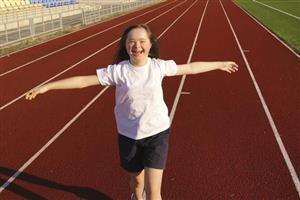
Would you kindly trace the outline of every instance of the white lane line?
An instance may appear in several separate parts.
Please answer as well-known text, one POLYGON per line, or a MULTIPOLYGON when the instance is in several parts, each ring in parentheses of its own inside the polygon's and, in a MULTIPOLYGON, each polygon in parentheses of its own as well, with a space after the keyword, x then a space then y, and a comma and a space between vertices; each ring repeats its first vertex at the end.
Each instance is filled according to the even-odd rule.
MULTIPOLYGON (((74 68, 83 62, 87 60, 95 55, 111 46, 120 40, 120 38, 118 38, 118 39, 112 42, 101 49, 95 52, 87 57, 76 63, 68 68, 57 74, 49 79, 38 85, 25 92, 16 98, 12 100, 4 105, 0 107, 0 111, 11 105, 25 96, 28 92, 34 88, 39 87, 44 84, 49 82, 61 75, 70 70, 74 68)), ((179 6, 185 3, 188 0, 184 0, 186 1, 183 1, 179 4, 164 12, 154 18, 153 18, 145 23, 146 24, 155 20, 169 12, 179 6)))
POLYGON ((190 95, 192 93, 190 92, 186 92, 182 91, 181 94, 184 95, 190 95))
POLYGON ((158 37, 160 37, 166 33, 180 18, 192 7, 193 7, 193 5, 199 0, 197 0, 192 3, 194 4, 192 4, 188 7, 189 8, 185 10, 178 18, 173 21, 173 23, 171 23, 171 25, 162 32, 158 37))
POLYGON ((145 15, 149 13, 153 12, 159 9, 171 4, 177 1, 177 0, 164 5, 152 10, 146 12, 142 14, 129 19, 122 22, 97 33, 84 38, 74 43, 72 43, 60 49, 56 50, 41 57, 35 59, 22 65, 21 65, 10 70, 0 74, 0 77, 2 77, 13 72, 31 64, 38 61, 50 56, 66 49, 80 43, 85 41, 96 36, 106 32, 110 30, 128 22, 145 15))
POLYGON ((51 138, 40 150, 36 153, 20 168, 0 187, 0 193, 14 181, 28 166, 44 152, 61 134, 70 126, 97 100, 108 88, 108 86, 107 86, 99 92, 86 106, 71 119, 68 123, 51 138))
POLYGON ((284 11, 277 8, 275 8, 269 5, 263 3, 259 1, 255 0, 256 1, 252 1, 254 2, 262 5, 269 8, 279 12, 285 14, 298 20, 300 20, 300 17, 294 15, 284 11))
POLYGON ((259 25, 264 29, 270 34, 278 41, 288 49, 296 56, 299 58, 300 58, 300 55, 298 54, 290 47, 284 42, 276 35, 263 25, 263 24, 250 14, 243 8, 234 1, 231 1, 239 8, 252 19, 259 25))
MULTIPOLYGON (((0 187, 0 193, 4 191, 18 176, 42 154, 58 137, 63 134, 63 132, 69 128, 88 108, 106 91, 109 87, 108 86, 103 89, 81 110, 60 130, 42 147, 39 151, 35 154, 25 163, 0 187)), ((166 29, 170 30, 169 29, 175 24, 173 23, 171 23, 166 29)), ((180 16, 176 18, 176 21, 183 16, 184 15, 180 15, 180 16)), ((185 10, 186 11, 190 9, 191 7, 191 6, 185 10)), ((162 35, 161 33, 160 36, 159 35, 158 40, 162 35)), ((197 0, 194 2, 199 1, 197 0)))
MULTIPOLYGON (((183 87, 186 77, 186 75, 183 75, 181 79, 181 81, 177 91, 170 114, 170 124, 172 124, 175 114, 176 110, 179 100, 180 97, 182 92, 183 87)), ((187 63, 190 63, 192 58, 198 37, 200 31, 200 27, 201 28, 205 13, 206 13, 207 6, 209 2, 209 0, 207 0, 202 16, 200 20, 196 34, 194 40, 189 56, 187 63)))
POLYGON ((296 172, 288 154, 284 145, 281 138, 277 128, 272 117, 268 107, 265 101, 261 91, 253 73, 249 63, 243 51, 237 36, 232 25, 223 5, 221 1, 222 0, 219 0, 220 3, 227 20, 235 39, 238 46, 241 54, 247 67, 249 73, 254 85, 260 100, 266 115, 273 132, 280 149, 293 181, 295 185, 295 186, 300 198, 300 182, 296 172))

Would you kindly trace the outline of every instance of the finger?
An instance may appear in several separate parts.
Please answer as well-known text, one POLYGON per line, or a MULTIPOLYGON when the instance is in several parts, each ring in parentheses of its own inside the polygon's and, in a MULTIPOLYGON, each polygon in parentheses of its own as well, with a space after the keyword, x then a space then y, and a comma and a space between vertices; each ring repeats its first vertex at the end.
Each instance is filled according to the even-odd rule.
POLYGON ((32 90, 28 92, 26 96, 26 98, 30 100, 33 93, 33 90, 32 90))
POLYGON ((28 101, 30 98, 31 93, 29 92, 28 92, 25 97, 28 101))
POLYGON ((31 100, 35 98, 37 94, 37 92, 35 91, 31 91, 27 94, 26 98, 29 100, 31 100))
POLYGON ((230 68, 226 68, 225 71, 229 73, 230 75, 231 73, 231 72, 230 68))
POLYGON ((232 66, 231 65, 230 70, 234 72, 239 70, 238 69, 236 66, 232 66))
POLYGON ((238 69, 238 66, 235 62, 234 65, 233 64, 234 68, 238 69))
POLYGON ((34 92, 31 96, 31 99, 34 99, 37 95, 36 91, 35 94, 34 92))
POLYGON ((28 100, 30 100, 30 95, 31 94, 27 93, 26 98, 28 100))
POLYGON ((231 71, 234 72, 238 71, 238 68, 234 67, 231 67, 231 71))
POLYGON ((229 66, 234 67, 238 67, 238 65, 234 62, 229 62, 229 66))

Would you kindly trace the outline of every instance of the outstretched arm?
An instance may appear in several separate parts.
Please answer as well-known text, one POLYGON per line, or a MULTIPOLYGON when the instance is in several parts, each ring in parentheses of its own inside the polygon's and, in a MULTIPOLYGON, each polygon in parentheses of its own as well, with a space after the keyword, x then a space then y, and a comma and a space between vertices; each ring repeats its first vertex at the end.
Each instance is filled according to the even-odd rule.
POLYGON ((38 94, 42 94, 50 90, 65 89, 78 89, 87 87, 95 85, 99 85, 100 83, 97 76, 95 75, 90 75, 88 76, 78 76, 64 79, 57 81, 51 82, 36 88, 35 88, 27 93, 25 98, 28 100, 31 100, 35 98, 38 94))
POLYGON ((178 65, 177 75, 182 75, 195 74, 202 73, 214 70, 220 70, 225 71, 229 73, 236 72, 238 69, 238 65, 234 62, 229 61, 225 61, 223 62, 193 62, 188 64, 178 65))

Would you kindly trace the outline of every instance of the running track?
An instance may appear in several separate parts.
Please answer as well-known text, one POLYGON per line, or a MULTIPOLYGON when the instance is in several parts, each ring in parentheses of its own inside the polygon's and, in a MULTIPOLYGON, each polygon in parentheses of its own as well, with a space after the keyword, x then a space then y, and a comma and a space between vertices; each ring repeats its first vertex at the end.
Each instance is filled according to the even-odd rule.
POLYGON ((57 91, 47 93, 30 102, 25 100, 22 95, 32 88, 44 82, 71 76, 95 73, 95 69, 111 63, 116 49, 119 36, 128 25, 138 23, 148 23, 159 38, 161 57, 165 59, 173 59, 178 63, 200 60, 235 60, 239 65, 239 72, 231 75, 217 71, 195 76, 165 78, 164 84, 165 99, 171 113, 172 123, 169 158, 163 181, 163 198, 172 200, 203 199, 300 199, 299 184, 300 164, 299 85, 300 66, 299 57, 292 52, 230 0, 188 0, 186 1, 169 1, 83 30, 19 52, 0 59, 0 113, 1 117, 0 138, 0 180, 1 186, 0 199, 118 199, 123 200, 129 198, 130 193, 128 184, 129 178, 119 166, 117 147, 117 137, 113 114, 114 98, 114 89, 100 86, 81 90, 57 91))

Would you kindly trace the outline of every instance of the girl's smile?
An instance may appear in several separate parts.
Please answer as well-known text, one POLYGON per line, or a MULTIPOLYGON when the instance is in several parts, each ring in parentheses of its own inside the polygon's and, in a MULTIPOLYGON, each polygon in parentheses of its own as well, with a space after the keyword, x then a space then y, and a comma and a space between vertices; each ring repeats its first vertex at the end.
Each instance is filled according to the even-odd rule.
POLYGON ((142 49, 138 50, 140 49, 132 49, 130 53, 130 55, 134 57, 138 57, 143 54, 144 54, 144 50, 142 49))

